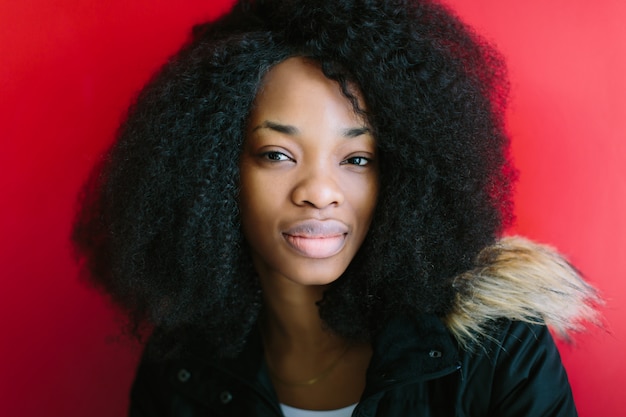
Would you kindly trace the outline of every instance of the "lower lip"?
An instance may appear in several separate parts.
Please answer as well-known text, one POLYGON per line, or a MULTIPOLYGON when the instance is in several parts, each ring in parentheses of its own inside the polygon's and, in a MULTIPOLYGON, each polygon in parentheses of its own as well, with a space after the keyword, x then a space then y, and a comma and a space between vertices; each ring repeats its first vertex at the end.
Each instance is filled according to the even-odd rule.
POLYGON ((309 258, 319 259, 328 258, 338 253, 344 246, 346 235, 339 235, 320 238, 313 238, 289 235, 285 234, 284 236, 287 243, 296 251, 302 255, 309 258))

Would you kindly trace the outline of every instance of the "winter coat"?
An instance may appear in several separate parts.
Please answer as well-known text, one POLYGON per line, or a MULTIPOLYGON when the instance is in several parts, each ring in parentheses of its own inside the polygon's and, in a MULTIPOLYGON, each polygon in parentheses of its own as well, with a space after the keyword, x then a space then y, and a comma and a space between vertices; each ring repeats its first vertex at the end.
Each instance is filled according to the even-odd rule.
MULTIPOLYGON (((567 377, 547 324, 556 334, 564 335, 579 328, 584 320, 597 321, 597 316, 593 306, 599 301, 593 289, 583 282, 573 268, 552 250, 520 238, 507 238, 482 251, 477 260, 475 269, 457 277, 455 284, 460 289, 454 310, 447 316, 396 317, 373 339, 373 353, 367 373, 365 389, 353 416, 421 416, 568 417, 577 415, 567 377)), ((259 416, 282 416, 263 356, 261 336, 252 334, 238 358, 216 361, 206 357, 202 342, 195 342, 180 359, 159 362, 142 360, 132 389, 130 417, 259 416)))

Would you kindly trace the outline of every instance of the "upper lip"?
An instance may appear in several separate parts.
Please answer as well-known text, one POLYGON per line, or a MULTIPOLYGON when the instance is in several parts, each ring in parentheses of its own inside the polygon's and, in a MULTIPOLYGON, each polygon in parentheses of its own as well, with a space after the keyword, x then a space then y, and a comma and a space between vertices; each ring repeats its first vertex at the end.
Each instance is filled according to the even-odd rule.
POLYGON ((340 221, 331 219, 327 220, 307 219, 309 220, 300 221, 289 226, 283 233, 287 235, 308 238, 327 238, 349 233, 349 227, 340 221))

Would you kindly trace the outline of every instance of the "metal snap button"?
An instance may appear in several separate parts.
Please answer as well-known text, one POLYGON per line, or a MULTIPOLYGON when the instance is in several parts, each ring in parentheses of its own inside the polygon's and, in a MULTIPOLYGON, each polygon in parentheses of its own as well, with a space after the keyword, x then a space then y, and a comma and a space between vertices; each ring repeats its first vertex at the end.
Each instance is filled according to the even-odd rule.
POLYGON ((429 352, 429 356, 432 358, 441 358, 442 356, 442 352, 437 350, 432 350, 429 352))
POLYGON ((231 402, 233 398, 232 394, 228 391, 222 391, 220 394, 220 400, 222 404, 227 404, 231 402))
POLYGON ((183 383, 188 382, 191 377, 191 372, 184 368, 183 368, 181 369, 180 369, 177 375, 179 381, 183 383))

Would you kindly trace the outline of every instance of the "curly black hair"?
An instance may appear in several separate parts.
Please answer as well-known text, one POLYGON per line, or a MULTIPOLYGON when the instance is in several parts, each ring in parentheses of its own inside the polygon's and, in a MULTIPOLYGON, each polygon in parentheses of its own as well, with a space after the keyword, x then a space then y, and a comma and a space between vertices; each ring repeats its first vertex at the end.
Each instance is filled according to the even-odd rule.
POLYGON ((426 0, 284 0, 241 2, 220 19, 195 27, 191 39, 148 83, 133 103, 114 143, 86 184, 72 237, 78 255, 92 282, 107 292, 128 314, 137 329, 148 323, 164 336, 192 330, 205 336, 220 356, 238 353, 262 310, 260 288, 240 226, 238 207, 239 174, 238 162, 248 116, 262 78, 275 64, 296 55, 317 61, 328 78, 336 81, 357 107, 348 85, 357 85, 366 105, 366 116, 377 140, 381 187, 374 219, 364 243, 345 273, 332 286, 319 304, 321 318, 334 331, 350 339, 368 339, 393 315, 429 313, 444 315, 452 308, 455 293, 450 279, 471 267, 478 252, 496 239, 512 219, 512 185, 516 174, 509 157, 509 139, 503 122, 508 90, 504 63, 497 52, 441 4, 426 0))

